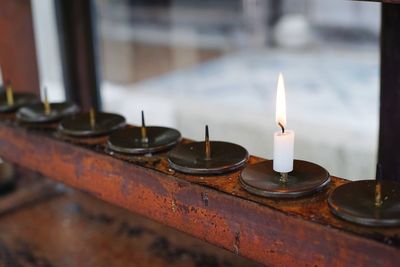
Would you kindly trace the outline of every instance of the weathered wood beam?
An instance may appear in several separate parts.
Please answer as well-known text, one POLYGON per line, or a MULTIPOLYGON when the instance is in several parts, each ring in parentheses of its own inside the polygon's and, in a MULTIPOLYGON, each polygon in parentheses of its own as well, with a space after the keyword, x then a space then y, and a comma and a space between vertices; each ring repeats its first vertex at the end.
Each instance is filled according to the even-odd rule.
MULTIPOLYGON (((53 131, 38 131, 25 129, 12 122, 0 122, 0 156, 12 162, 31 169, 121 207, 129 210, 261 263, 271 266, 397 266, 400 261, 400 228, 372 228, 355 225, 336 218, 330 212, 326 201, 329 193, 337 186, 348 181, 341 179, 333 178, 332 184, 327 191, 305 198, 294 200, 272 200, 252 195, 241 189, 238 182, 239 171, 220 176, 202 177, 180 174, 169 169, 165 154, 148 157, 119 158, 106 152, 104 142, 96 145, 79 145, 62 140, 53 131)), ((261 161, 260 158, 251 157, 249 164, 261 161)))

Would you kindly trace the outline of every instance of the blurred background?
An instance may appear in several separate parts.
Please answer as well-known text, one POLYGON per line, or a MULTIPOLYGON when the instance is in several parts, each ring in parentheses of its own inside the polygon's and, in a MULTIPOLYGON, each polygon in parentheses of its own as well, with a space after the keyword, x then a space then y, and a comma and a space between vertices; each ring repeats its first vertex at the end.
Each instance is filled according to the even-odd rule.
MULTIPOLYGON (((96 43, 101 75, 101 97, 103 110, 124 114, 130 123, 138 124, 141 110, 145 111, 147 124, 169 126, 179 129, 185 137, 201 140, 204 134, 204 125, 209 124, 211 139, 238 143, 247 148, 251 154, 268 158, 272 157, 273 133, 278 130, 275 121, 275 105, 276 83, 279 72, 283 72, 286 87, 288 127, 296 132, 295 157, 321 164, 333 175, 353 180, 373 178, 377 152, 378 133, 380 4, 348 1, 292 0, 202 0, 94 0, 96 43)), ((48 86, 50 101, 65 100, 60 59, 55 9, 53 0, 32 0, 35 34, 41 85, 48 86)))

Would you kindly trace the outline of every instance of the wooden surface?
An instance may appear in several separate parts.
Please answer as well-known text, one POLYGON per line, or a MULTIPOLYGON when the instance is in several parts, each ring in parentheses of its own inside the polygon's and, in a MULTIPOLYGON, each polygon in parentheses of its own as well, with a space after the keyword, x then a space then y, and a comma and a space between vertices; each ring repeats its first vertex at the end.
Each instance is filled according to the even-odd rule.
POLYGON ((381 81, 380 85, 381 89, 380 98, 380 120, 379 143, 379 162, 381 162, 383 167, 383 178, 400 181, 400 155, 397 150, 400 146, 400 128, 399 124, 400 118, 400 31, 400 5, 386 4, 382 4, 381 56, 381 81))
POLYGON ((17 204, 6 213, 0 213, 0 266, 61 267, 77 266, 94 267, 112 266, 117 267, 136 266, 147 267, 169 266, 186 267, 237 267, 244 266, 255 267, 259 265, 234 254, 188 236, 182 233, 101 201, 89 196, 55 184, 37 177, 18 188, 15 192, 8 195, 0 196, 0 206, 17 195, 21 196, 25 195, 36 196, 36 201, 28 197, 23 205, 17 204), (32 186, 38 188, 42 190, 32 190, 32 186))
MULTIPOLYGON (((400 260, 400 228, 374 228, 364 227, 345 222, 333 216, 330 212, 326 201, 329 193, 337 186, 348 181, 333 177, 333 182, 327 191, 309 197, 296 200, 273 200, 251 195, 240 188, 238 181, 239 172, 234 172, 227 175, 206 177, 190 176, 177 173, 169 169, 165 154, 160 154, 154 157, 133 157, 117 158, 106 153, 103 142, 89 145, 68 143, 59 139, 57 134, 49 130, 41 131, 24 129, 11 122, 2 122, 0 126, 0 149, 2 157, 89 193, 97 197, 162 223, 226 249, 264 264, 275 266, 336 266, 396 266, 400 260)), ((263 159, 251 157, 249 164, 257 163, 263 159)))
POLYGON ((4 82, 10 80, 15 91, 33 92, 39 94, 39 79, 34 38, 32 17, 30 0, 0 0, 0 67, 4 82))

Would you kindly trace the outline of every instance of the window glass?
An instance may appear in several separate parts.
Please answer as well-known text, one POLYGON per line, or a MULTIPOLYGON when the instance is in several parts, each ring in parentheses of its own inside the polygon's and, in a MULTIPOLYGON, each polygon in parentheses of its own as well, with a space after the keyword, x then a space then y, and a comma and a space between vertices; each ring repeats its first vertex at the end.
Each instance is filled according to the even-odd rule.
POLYGON ((35 41, 36 51, 39 70, 41 93, 43 96, 43 90, 45 86, 47 88, 49 100, 52 102, 65 101, 65 90, 63 82, 62 73, 58 36, 57 27, 55 16, 54 0, 32 0, 31 2, 35 41))
POLYGON ((211 138, 215 140, 225 140, 243 145, 252 154, 268 158, 272 157, 273 132, 279 130, 275 122, 275 99, 277 78, 280 71, 284 75, 286 87, 288 127, 296 132, 295 157, 318 163, 325 167, 334 175, 352 179, 373 178, 377 147, 378 121, 379 39, 380 4, 348 1, 291 0, 281 1, 247 0, 240 1, 224 0, 215 1, 175 0, 95 0, 96 18, 102 77, 101 92, 104 109, 124 114, 131 123, 140 124, 140 111, 144 109, 148 125, 164 125, 178 128, 185 137, 199 140, 203 138, 205 124, 209 125, 211 138))

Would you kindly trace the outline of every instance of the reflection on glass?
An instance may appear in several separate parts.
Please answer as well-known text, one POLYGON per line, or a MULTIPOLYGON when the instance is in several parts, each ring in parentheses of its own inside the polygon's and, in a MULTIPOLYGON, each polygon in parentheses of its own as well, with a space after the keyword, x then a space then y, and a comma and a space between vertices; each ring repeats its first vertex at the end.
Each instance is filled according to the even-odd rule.
POLYGON ((109 111, 122 113, 131 122, 140 124, 140 111, 145 110, 148 124, 177 127, 185 137, 201 140, 205 123, 213 127, 213 139, 235 142, 244 146, 253 154, 272 158, 272 134, 275 130, 274 116, 276 81, 279 72, 283 72, 286 79, 289 123, 287 127, 296 129, 295 157, 315 162, 327 168, 332 174, 352 179, 373 177, 377 144, 378 114, 378 45, 380 4, 372 3, 341 1, 295 0, 285 1, 249 0, 235 1, 227 0, 211 1, 179 0, 127 1, 95 0, 99 36, 98 42, 102 63, 102 92, 104 108, 109 111))

